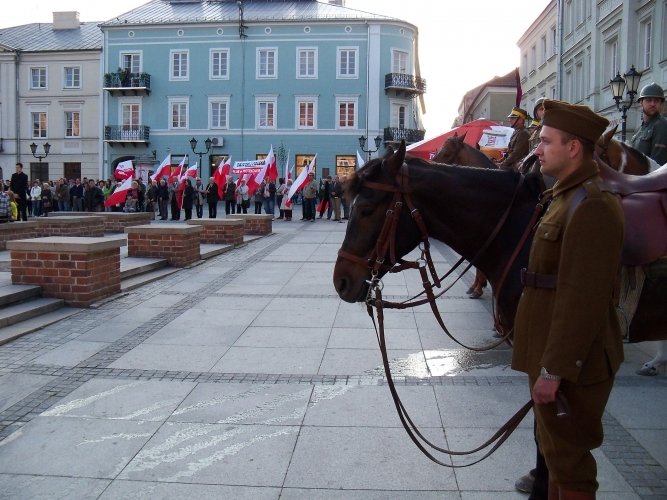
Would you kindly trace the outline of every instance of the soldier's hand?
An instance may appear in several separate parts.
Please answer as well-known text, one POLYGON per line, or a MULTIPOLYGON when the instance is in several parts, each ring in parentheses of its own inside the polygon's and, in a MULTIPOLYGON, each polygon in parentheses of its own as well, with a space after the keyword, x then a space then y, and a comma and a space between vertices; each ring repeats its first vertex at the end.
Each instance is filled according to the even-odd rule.
POLYGON ((547 380, 539 376, 533 388, 532 395, 533 401, 537 404, 544 404, 554 402, 556 399, 556 394, 560 385, 560 380, 547 380))

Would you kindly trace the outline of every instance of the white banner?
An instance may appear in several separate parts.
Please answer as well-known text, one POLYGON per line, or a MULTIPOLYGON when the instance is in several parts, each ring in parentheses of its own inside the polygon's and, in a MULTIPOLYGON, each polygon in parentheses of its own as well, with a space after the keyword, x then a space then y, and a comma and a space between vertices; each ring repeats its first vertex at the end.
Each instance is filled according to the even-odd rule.
POLYGON ((265 160, 261 160, 245 161, 235 161, 231 172, 235 174, 255 173, 259 173, 264 166, 265 160))

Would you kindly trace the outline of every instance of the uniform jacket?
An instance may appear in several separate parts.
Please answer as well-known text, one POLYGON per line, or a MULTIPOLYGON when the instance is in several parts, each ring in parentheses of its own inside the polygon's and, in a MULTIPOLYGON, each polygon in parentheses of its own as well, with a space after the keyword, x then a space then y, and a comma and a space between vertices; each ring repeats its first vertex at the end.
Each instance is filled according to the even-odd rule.
POLYGON ((647 122, 642 124, 638 132, 631 138, 630 145, 655 161, 661 166, 667 163, 667 120, 659 114, 647 122))
POLYGON ((14 193, 18 195, 21 200, 26 200, 27 196, 28 188, 28 176, 23 172, 16 172, 12 174, 10 182, 10 188, 14 193))
POLYGON ((573 174, 554 185, 552 202, 536 228, 529 256, 528 271, 557 276, 556 288, 538 288, 526 286, 521 296, 515 318, 512 368, 526 373, 533 379, 537 378, 542 367, 570 382, 583 385, 606 380, 614 374, 623 360, 622 336, 612 296, 624 238, 624 219, 620 204, 614 195, 600 190, 597 163, 590 161, 573 174), (586 197, 580 202, 582 192, 586 187, 586 197))
POLYGON ((521 161, 529 154, 529 146, 530 134, 526 128, 523 127, 515 130, 508 144, 507 156, 499 165, 501 168, 517 170, 521 161))

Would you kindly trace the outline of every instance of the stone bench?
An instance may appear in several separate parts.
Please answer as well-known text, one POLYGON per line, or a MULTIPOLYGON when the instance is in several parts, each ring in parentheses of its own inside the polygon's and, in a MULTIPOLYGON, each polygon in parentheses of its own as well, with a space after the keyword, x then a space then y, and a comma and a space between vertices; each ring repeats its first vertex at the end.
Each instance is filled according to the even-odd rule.
POLYGON ((200 225, 166 224, 155 224, 126 227, 128 250, 128 257, 153 257, 166 259, 169 265, 176 267, 184 267, 200 260, 200 235, 204 228, 200 225))
POLYGON ((243 244, 244 228, 244 221, 237 219, 228 219, 206 219, 188 220, 186 224, 191 225, 201 226, 203 229, 200 235, 200 242, 212 244, 230 244, 236 246, 243 244))
POLYGON ((34 239, 14 240, 6 243, 11 256, 11 275, 13 284, 25 284, 41 286, 44 297, 62 298, 68 305, 78 307, 88 307, 93 303, 101 299, 120 292, 120 247, 125 245, 124 240, 81 237, 43 237, 34 239))
POLYGON ((61 236, 84 237, 100 237, 104 236, 105 228, 104 221, 101 217, 79 216, 54 216, 34 218, 38 226, 37 231, 39 237, 61 236))
POLYGON ((22 221, 20 222, 11 222, 0 224, 0 250, 5 250, 7 242, 12 240, 36 238, 41 235, 38 232, 38 223, 32 220, 27 222, 22 221))
POLYGON ((235 214, 232 218, 244 220, 244 233, 248 235, 266 235, 272 233, 272 221, 273 217, 269 214, 235 214))
POLYGON ((125 228, 137 225, 150 224, 150 221, 154 219, 154 212, 78 212, 71 211, 67 212, 53 212, 50 217, 77 216, 95 216, 104 218, 104 230, 108 233, 123 233, 125 228))

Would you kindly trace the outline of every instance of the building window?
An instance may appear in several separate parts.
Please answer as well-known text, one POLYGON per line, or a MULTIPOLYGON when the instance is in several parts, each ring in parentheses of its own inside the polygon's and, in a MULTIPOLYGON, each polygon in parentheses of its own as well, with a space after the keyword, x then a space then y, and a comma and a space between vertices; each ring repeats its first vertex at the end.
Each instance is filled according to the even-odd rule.
POLYGON ((131 73, 135 73, 136 74, 141 73, 142 69, 141 62, 141 53, 132 52, 132 53, 120 53, 121 63, 121 68, 127 70, 131 73))
POLYGON ((584 79, 583 62, 580 61, 575 64, 574 73, 574 102, 579 102, 583 100, 584 96, 584 79))
POLYGON ((402 129, 405 128, 407 112, 407 105, 400 103, 391 103, 391 109, 390 126, 393 127, 402 129))
POLYGON ((228 99, 220 100, 222 99, 212 99, 209 101, 210 119, 210 127, 213 129, 228 129, 228 99))
POLYGON ((188 80, 189 69, 188 66, 188 51, 177 51, 171 50, 171 57, 170 80, 188 80))
POLYGON ((121 103, 121 110, 122 126, 124 130, 138 130, 140 126, 140 103, 121 103))
POLYGON ((557 30, 555 26, 551 28, 551 56, 553 56, 557 54, 558 49, 558 45, 557 30))
POLYGON ((337 101, 338 115, 337 128, 341 129, 344 128, 356 128, 356 101, 346 100, 341 99, 337 101))
POLYGON ((358 57, 358 49, 354 48, 338 48, 337 67, 337 78, 358 78, 358 73, 357 63, 358 57))
POLYGON ((77 89, 81 88, 81 71, 80 67, 64 67, 64 89, 77 89))
POLYGON ((257 78, 276 78, 277 74, 276 72, 277 60, 277 49, 257 48, 257 68, 256 72, 257 78))
POLYGON ((317 50, 309 48, 310 49, 297 49, 297 78, 317 78, 317 50))
POLYGON ((537 60, 536 51, 536 47, 534 44, 531 48, 530 57, 530 72, 532 73, 536 68, 537 60))
POLYGON ((641 24, 640 31, 641 31, 642 49, 641 59, 642 59, 644 69, 647 69, 651 67, 652 49, 652 20, 647 20, 641 24))
POLYGON ((404 51, 394 50, 392 52, 392 73, 408 74, 408 53, 404 51))
POLYGON ((336 168, 335 175, 341 176, 349 176, 353 174, 358 166, 357 163, 357 159, 356 155, 336 155, 336 168))
POLYGON ((213 49, 210 53, 210 79, 229 79, 229 50, 225 49, 213 49))
POLYGON ((47 70, 43 66, 39 68, 31 68, 31 89, 47 89, 47 70))
POLYGON ((31 112, 32 132, 32 138, 36 139, 47 138, 47 112, 31 112))
POLYGON ((65 138, 76 138, 80 137, 80 111, 65 111, 65 138))
POLYGON ((540 58, 539 65, 541 66, 545 63, 546 63, 548 57, 547 52, 547 39, 546 35, 545 35, 541 37, 540 44, 540 58))
POLYGON ((301 99, 297 101, 297 110, 298 116, 297 129, 309 129, 316 128, 316 101, 312 99, 301 99))
POLYGON ((256 117, 257 128, 264 129, 275 129, 276 125, 277 97, 273 97, 269 98, 265 97, 257 98, 256 117))
MULTIPOLYGON (((297 178, 304 168, 308 168, 309 164, 313 160, 314 156, 313 154, 296 154, 295 157, 295 173, 297 178)), ((316 160, 313 168, 313 172, 317 173, 316 164, 316 160)))
POLYGON ((605 70, 603 73, 603 80, 602 84, 606 87, 609 83, 609 80, 614 78, 619 71, 618 56, 618 42, 615 38, 605 42, 605 70))
POLYGON ((180 99, 170 99, 169 103, 170 111, 170 129, 183 129, 188 128, 188 101, 180 99))

